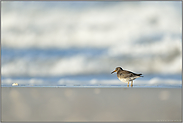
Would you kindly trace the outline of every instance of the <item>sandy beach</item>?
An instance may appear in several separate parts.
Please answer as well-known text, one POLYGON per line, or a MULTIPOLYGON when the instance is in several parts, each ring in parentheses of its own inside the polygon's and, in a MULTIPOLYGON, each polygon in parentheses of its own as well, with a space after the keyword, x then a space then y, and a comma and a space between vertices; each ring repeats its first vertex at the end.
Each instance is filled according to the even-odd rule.
POLYGON ((120 88, 122 87, 114 88, 109 88, 105 87, 103 88, 97 87, 99 88, 91 87, 87 88, 79 87, 75 88, 75 87, 70 88, 66 87, 2 87, 2 121, 52 121, 67 122, 65 121, 74 122, 107 121, 159 121, 181 121, 181 88, 120 88))

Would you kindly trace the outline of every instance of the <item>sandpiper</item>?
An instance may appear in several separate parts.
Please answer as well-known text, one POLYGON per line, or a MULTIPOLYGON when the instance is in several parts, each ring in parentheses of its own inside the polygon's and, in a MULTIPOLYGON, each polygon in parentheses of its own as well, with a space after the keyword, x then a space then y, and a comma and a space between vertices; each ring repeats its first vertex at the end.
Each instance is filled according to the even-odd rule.
POLYGON ((131 80, 131 88, 133 85, 133 80, 137 79, 136 78, 142 77, 144 76, 140 76, 143 74, 138 74, 125 70, 124 71, 121 67, 117 67, 112 73, 111 71, 111 74, 115 72, 117 72, 117 76, 120 81, 125 82, 127 83, 128 81, 128 85, 127 85, 129 88, 129 83, 131 80))

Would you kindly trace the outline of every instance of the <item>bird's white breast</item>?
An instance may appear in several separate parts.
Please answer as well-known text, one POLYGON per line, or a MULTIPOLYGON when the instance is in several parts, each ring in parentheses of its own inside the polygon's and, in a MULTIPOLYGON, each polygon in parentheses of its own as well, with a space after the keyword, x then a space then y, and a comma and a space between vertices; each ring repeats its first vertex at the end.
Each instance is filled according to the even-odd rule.
POLYGON ((127 78, 119 78, 120 81, 127 83, 129 82, 129 79, 127 78))
POLYGON ((119 78, 120 81, 127 83, 130 81, 133 81, 135 79, 139 77, 140 76, 135 76, 137 77, 124 78, 119 78))

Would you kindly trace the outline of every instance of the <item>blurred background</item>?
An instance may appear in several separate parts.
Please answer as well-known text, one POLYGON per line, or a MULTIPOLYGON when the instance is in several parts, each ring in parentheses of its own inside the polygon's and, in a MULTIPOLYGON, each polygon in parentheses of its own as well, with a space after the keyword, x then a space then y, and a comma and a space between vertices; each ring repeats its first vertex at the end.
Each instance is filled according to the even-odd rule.
POLYGON ((124 69, 137 73, 142 73, 145 77, 137 79, 134 85, 145 85, 150 86, 154 85, 164 86, 168 85, 173 86, 181 86, 182 76, 182 5, 181 1, 160 1, 145 1, 129 2, 119 1, 117 2, 101 1, 27 1, 2 1, 1 6, 1 81, 3 86, 11 86, 11 84, 16 82, 20 85, 25 86, 82 86, 101 85, 99 86, 114 85, 119 86, 127 84, 118 81, 116 74, 110 74, 116 67, 120 66, 124 69))

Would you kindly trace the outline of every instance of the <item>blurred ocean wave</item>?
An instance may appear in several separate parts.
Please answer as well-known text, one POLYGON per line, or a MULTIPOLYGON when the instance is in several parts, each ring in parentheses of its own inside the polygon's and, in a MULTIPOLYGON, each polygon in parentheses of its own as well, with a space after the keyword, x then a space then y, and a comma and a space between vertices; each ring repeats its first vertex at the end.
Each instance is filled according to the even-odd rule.
MULTIPOLYGON (((1 72, 3 76, 51 76, 78 75, 97 74, 101 74, 110 73, 116 66, 120 66, 125 69, 137 72, 141 72, 147 74, 180 74, 181 70, 181 61, 180 50, 174 49, 175 51, 171 52, 171 50, 167 50, 167 52, 160 54, 154 55, 153 50, 146 55, 142 53, 142 55, 133 55, 129 56, 126 54, 120 54, 120 52, 116 55, 111 55, 110 49, 70 49, 64 50, 52 49, 46 50, 34 49, 18 50, 6 49, 2 48, 2 63, 1 72)), ((149 51, 147 50, 146 54, 149 51)))
POLYGON ((60 1, 54 2, 25 2, 21 1, 13 2, 3 1, 2 4, 1 52, 1 75, 8 78, 15 77, 43 77, 67 76, 104 75, 103 79, 107 78, 108 74, 118 66, 120 66, 124 69, 148 75, 154 74, 171 75, 180 75, 182 70, 182 30, 181 1, 171 2, 172 1, 160 2, 155 1, 147 2, 143 1, 139 2, 104 2, 100 1, 96 2, 90 1, 76 2, 72 1, 64 2, 60 1))
POLYGON ((63 48, 80 47, 78 48, 87 47, 93 47, 102 48, 114 46, 121 46, 122 50, 128 43, 133 43, 144 42, 149 43, 152 41, 160 41, 166 37, 170 38, 171 41, 178 40, 181 42, 182 33, 181 26, 181 1, 177 2, 159 2, 152 4, 152 2, 148 3, 149 2, 140 2, 142 4, 137 4, 138 2, 127 2, 125 5, 125 2, 109 2, 107 6, 103 7, 107 2, 74 2, 72 5, 72 2, 50 2, 34 2, 30 2, 33 4, 24 4, 27 2, 2 2, 2 46, 6 47, 19 48, 63 48), (83 5, 94 5, 91 7, 85 7, 80 10, 79 8, 82 4, 79 3, 83 3, 83 5), (23 8, 18 6, 22 6, 21 3, 26 5, 23 8), (176 7, 170 3, 177 3, 176 7), (75 4, 80 6, 72 8, 75 4), (63 7, 66 3, 67 3, 67 7, 63 7))

